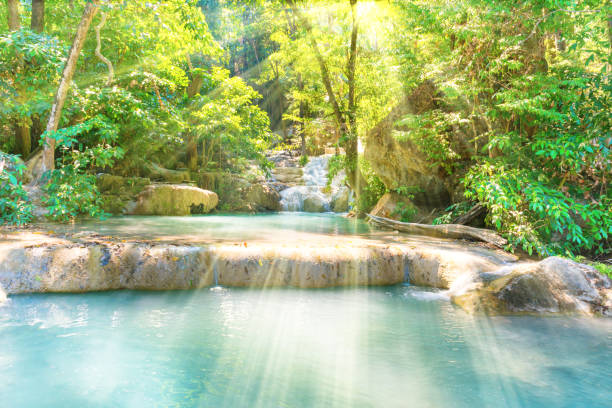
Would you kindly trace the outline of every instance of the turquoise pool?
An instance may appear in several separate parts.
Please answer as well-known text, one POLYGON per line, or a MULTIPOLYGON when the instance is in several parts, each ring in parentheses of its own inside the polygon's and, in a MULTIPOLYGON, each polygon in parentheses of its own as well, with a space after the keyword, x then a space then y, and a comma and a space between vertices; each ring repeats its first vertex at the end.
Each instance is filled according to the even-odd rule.
POLYGON ((115 292, 78 295, 16 295, 0 308, 0 406, 5 407, 446 407, 607 407, 612 400, 612 320, 581 318, 495 317, 491 318, 471 316, 454 307, 438 293, 407 285, 385 288, 334 290, 242 290, 217 288, 186 292, 149 293, 139 292, 115 292))
POLYGON ((161 237, 203 239, 234 240, 271 239, 277 240, 283 237, 290 241, 301 234, 323 234, 328 236, 345 235, 359 235, 373 231, 365 221, 353 218, 347 218, 331 213, 316 213, 282 212, 264 214, 214 215, 165 217, 151 216, 137 216, 113 217, 103 221, 92 221, 75 224, 62 225, 54 224, 49 227, 56 231, 76 233, 83 232, 93 232, 105 235, 115 235, 127 237, 141 237, 152 238, 161 237))

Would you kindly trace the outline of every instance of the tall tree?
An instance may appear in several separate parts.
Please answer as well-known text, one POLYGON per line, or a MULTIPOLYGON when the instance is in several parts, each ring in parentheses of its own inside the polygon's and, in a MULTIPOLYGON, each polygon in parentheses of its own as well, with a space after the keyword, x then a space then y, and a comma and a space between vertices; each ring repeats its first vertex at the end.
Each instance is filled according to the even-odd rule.
POLYGON ((8 18, 8 26, 10 31, 18 30, 21 28, 19 12, 19 0, 7 0, 8 18))
POLYGON ((55 151, 55 140, 48 135, 57 131, 62 111, 75 70, 77 61, 84 44, 88 30, 94 17, 98 10, 99 0, 91 0, 87 4, 84 10, 71 47, 54 100, 46 129, 47 136, 45 140, 43 151, 42 163, 37 175, 39 181, 46 171, 54 169, 55 151))
POLYGON ((358 142, 356 116, 356 95, 355 72, 357 55, 358 23, 356 11, 357 0, 349 0, 351 8, 352 23, 351 38, 347 68, 347 74, 349 90, 348 101, 348 113, 343 111, 334 92, 331 78, 327 64, 322 54, 310 23, 307 18, 302 12, 294 0, 287 0, 288 4, 306 31, 320 69, 321 77, 328 96, 341 137, 341 145, 345 148, 346 156, 345 161, 348 183, 355 193, 358 203, 361 189, 364 185, 363 177, 360 171, 358 161, 358 142))
MULTIPOLYGON (((26 158, 30 153, 31 147, 30 125, 21 121, 23 123, 18 123, 15 128, 15 135, 18 149, 23 158, 26 158)), ((8 16, 8 26, 10 31, 18 31, 21 27, 19 9, 19 0, 7 0, 8 16)), ((23 65, 21 60, 20 64, 23 65)))
POLYGON ((34 32, 42 33, 44 30, 44 24, 45 4, 45 0, 32 0, 31 28, 34 32))
POLYGON ((349 182, 358 197, 363 186, 363 181, 358 162, 358 142, 357 123, 356 118, 357 114, 355 74, 357 55, 357 45, 359 26, 356 14, 356 8, 357 0, 349 0, 351 8, 352 26, 351 38, 349 56, 347 66, 347 72, 349 92, 348 97, 348 131, 345 137, 346 165, 346 169, 349 182))

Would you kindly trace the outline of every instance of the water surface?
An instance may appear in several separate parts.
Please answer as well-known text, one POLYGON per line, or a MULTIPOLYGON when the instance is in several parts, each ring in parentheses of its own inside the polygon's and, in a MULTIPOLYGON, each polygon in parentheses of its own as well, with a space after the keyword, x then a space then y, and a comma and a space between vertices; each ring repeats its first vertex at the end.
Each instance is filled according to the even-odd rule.
POLYGON ((87 231, 107 235, 155 237, 168 237, 211 238, 227 240, 246 240, 264 238, 264 237, 278 239, 284 236, 289 240, 301 233, 333 235, 355 235, 369 233, 372 229, 365 221, 353 218, 347 218, 331 213, 315 213, 281 212, 269 214, 248 214, 185 216, 181 217, 137 216, 113 217, 103 221, 92 221, 69 225, 59 225, 55 224, 49 227, 59 232, 65 231, 77 233, 87 231))
POLYGON ((476 317, 465 314, 435 292, 408 286, 390 288, 310 290, 247 290, 215 288, 189 292, 117 292, 76 295, 15 295, 0 310, 0 400, 3 407, 430 407, 607 407, 612 399, 612 323, 611 319, 514 317, 476 317))

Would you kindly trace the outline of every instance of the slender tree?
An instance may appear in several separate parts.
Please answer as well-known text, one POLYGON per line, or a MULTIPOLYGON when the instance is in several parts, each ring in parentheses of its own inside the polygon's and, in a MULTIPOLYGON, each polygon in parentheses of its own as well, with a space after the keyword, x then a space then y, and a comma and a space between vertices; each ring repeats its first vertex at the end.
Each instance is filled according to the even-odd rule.
MULTIPOLYGON (((62 73, 62 77, 56 93, 47 125, 46 130, 47 135, 57 131, 62 111, 73 76, 75 71, 78 58, 84 44, 88 30, 94 17, 98 10, 99 0, 90 0, 85 7, 81 20, 78 27, 65 65, 62 73)), ((39 181, 46 171, 54 169, 55 151, 55 139, 46 136, 43 151, 42 163, 37 175, 39 181)))
POLYGON ((31 28, 34 32, 42 33, 44 30, 44 24, 45 4, 45 0, 32 0, 31 28))
POLYGON ((19 12, 19 0, 7 0, 8 18, 8 23, 9 31, 15 31, 21 28, 19 12))
MULTIPOLYGON (((29 124, 21 122, 16 125, 15 132, 17 147, 23 158, 25 158, 30 154, 31 148, 31 141, 30 128, 29 124)), ((8 26, 10 31, 16 31, 21 29, 19 9, 19 0, 7 0, 8 18, 8 26)))
POLYGON ((349 0, 352 14, 352 24, 351 39, 347 69, 349 91, 348 102, 348 114, 342 110, 334 91, 328 67, 319 47, 318 43, 312 32, 312 26, 305 15, 301 11, 294 0, 288 0, 287 2, 309 36, 310 43, 313 50, 320 69, 321 76, 328 98, 333 110, 336 123, 343 140, 342 144, 345 149, 346 157, 345 167, 347 174, 348 183, 355 193, 358 203, 361 190, 364 184, 362 175, 359 169, 358 160, 358 143, 356 119, 356 88, 355 75, 357 55, 358 23, 356 12, 357 0, 349 0))

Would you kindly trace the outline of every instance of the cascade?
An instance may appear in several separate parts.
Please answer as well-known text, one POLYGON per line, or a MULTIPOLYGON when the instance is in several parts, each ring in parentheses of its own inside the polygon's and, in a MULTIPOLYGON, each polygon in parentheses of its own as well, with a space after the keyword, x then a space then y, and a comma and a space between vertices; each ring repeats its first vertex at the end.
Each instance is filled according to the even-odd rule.
POLYGON ((349 190, 344 184, 345 174, 343 171, 336 175, 328 188, 327 184, 329 160, 333 156, 328 154, 309 158, 309 162, 302 168, 301 177, 294 167, 286 167, 292 171, 281 170, 282 168, 277 168, 278 179, 288 180, 284 175, 290 173, 297 176, 293 178, 293 184, 280 192, 281 198, 281 206, 284 211, 327 212, 344 212, 348 210, 349 190))

